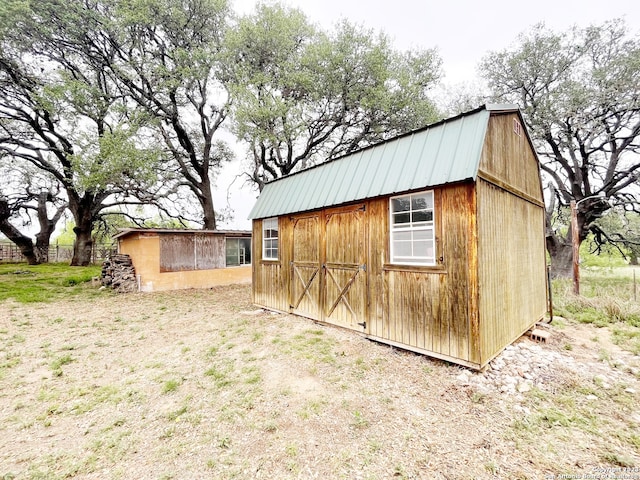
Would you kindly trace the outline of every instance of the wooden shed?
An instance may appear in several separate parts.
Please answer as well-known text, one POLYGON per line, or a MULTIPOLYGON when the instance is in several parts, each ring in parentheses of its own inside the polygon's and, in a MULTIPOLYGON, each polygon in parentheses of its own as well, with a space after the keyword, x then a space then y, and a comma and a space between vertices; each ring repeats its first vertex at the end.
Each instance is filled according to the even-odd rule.
POLYGON ((237 283, 249 283, 251 279, 251 231, 156 229, 131 228, 122 230, 114 236, 118 243, 118 253, 130 255, 134 266, 141 292, 195 288, 208 288, 213 286, 237 283))
POLYGON ((543 197, 537 157, 516 105, 486 105, 480 108, 266 184, 250 215, 253 220, 253 303, 268 309, 295 314, 359 332, 370 339, 478 369, 482 367, 542 318, 547 311, 543 197))

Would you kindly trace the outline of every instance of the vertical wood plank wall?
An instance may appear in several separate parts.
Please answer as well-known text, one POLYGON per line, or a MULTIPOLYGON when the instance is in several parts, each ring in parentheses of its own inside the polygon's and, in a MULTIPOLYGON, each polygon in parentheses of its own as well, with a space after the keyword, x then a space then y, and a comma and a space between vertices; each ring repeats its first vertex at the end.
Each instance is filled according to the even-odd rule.
MULTIPOLYGON (((366 221, 356 236, 362 236, 367 243, 362 246, 367 269, 358 273, 362 287, 355 284, 352 289, 354 295, 366 289, 361 296, 368 306, 359 307, 355 296, 347 297, 352 309, 367 311, 365 333, 375 339, 405 346, 440 357, 478 366, 480 357, 477 338, 471 338, 473 316, 469 307, 476 301, 472 297, 477 289, 471 288, 477 281, 469 267, 469 259, 475 256, 475 194, 473 184, 469 183, 435 190, 436 206, 436 243, 438 263, 435 267, 408 267, 389 264, 389 198, 381 198, 368 201, 361 215, 366 221)), ((279 219, 280 239, 280 259, 276 262, 262 260, 262 221, 254 221, 253 238, 254 261, 253 266, 253 301, 257 305, 286 312, 290 311, 289 298, 297 298, 302 292, 302 283, 292 279, 293 271, 289 262, 309 264, 309 273, 318 264, 316 247, 298 245, 299 253, 296 259, 292 256, 296 245, 294 238, 319 246, 344 264, 357 263, 355 258, 341 257, 350 254, 340 242, 354 237, 355 224, 351 222, 336 222, 336 209, 295 216, 284 216, 279 219), (308 236, 317 231, 313 218, 330 219, 327 230, 331 238, 313 240, 308 236), (343 223, 348 231, 338 232, 343 223), (300 229, 295 238, 293 234, 295 226, 300 229)), ((323 317, 326 312, 313 313, 309 304, 310 313, 304 315, 338 325, 343 322, 323 317)), ((321 285, 322 291, 332 292, 330 285, 321 285)), ((346 281, 346 277, 338 279, 342 287, 346 281)), ((349 252, 360 250, 352 245, 349 252)), ((361 327, 351 326, 355 330, 362 331, 361 327)))
POLYGON ((476 185, 478 209, 478 274, 481 287, 479 298, 479 311, 482 324, 480 331, 482 362, 486 362, 544 316, 546 309, 546 257, 544 241, 544 209, 538 162, 524 130, 518 128, 519 117, 514 113, 491 116, 481 157, 479 178, 476 185))
POLYGON ((384 264, 388 259, 389 227, 388 198, 371 201, 369 205, 370 245, 370 283, 369 334, 378 339, 409 346, 417 350, 431 353, 443 358, 456 359, 473 364, 479 360, 479 352, 471 352, 470 345, 477 344, 477 340, 472 340, 469 307, 471 301, 469 285, 476 281, 469 268, 469 259, 474 248, 471 232, 475 229, 473 208, 474 192, 472 184, 463 184, 435 190, 436 206, 436 243, 438 263, 435 267, 407 267, 384 264))
POLYGON ((253 254, 252 271, 252 299, 254 304, 264 307, 284 312, 289 312, 289 279, 288 268, 283 268, 283 264, 288 267, 290 261, 282 248, 284 230, 288 223, 284 218, 279 221, 280 249, 279 247, 280 257, 278 261, 263 261, 262 238, 262 220, 253 220, 252 249, 253 254))
POLYGON ((494 115, 490 117, 479 167, 480 175, 485 173, 501 182, 513 191, 520 192, 529 197, 543 203, 542 185, 540 179, 539 166, 533 149, 524 131, 516 132, 514 128, 519 121, 519 116, 513 113, 510 114, 494 115))
POLYGON ((544 242, 544 209, 514 195, 479 178, 477 186, 478 196, 478 237, 479 263, 484 267, 479 269, 479 281, 482 286, 479 298, 479 308, 481 321, 481 348, 483 361, 489 360, 503 348, 517 338, 534 323, 542 318, 546 311, 546 260, 544 242))

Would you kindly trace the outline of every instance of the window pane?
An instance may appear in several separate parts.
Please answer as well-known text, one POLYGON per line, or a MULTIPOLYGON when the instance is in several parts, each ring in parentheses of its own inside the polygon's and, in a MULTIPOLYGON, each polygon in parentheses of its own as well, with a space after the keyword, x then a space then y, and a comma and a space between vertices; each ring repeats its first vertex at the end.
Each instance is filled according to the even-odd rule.
POLYGON ((410 221, 410 214, 408 213, 401 213, 397 214, 393 214, 393 220, 394 224, 398 224, 409 223, 410 221))
POLYGON ((433 230, 431 229, 424 229, 422 230, 414 230, 413 234, 413 238, 416 240, 429 240, 433 239, 433 230))
POLYGON ((237 239, 226 238, 226 266, 235 266, 239 265, 238 246, 239 244, 237 239))
POLYGON ((393 237, 394 241, 411 241, 412 235, 411 231, 398 231, 393 233, 393 237))
POLYGON ((273 229, 269 229, 265 231, 265 238, 276 238, 278 235, 278 231, 273 229))
POLYGON ((241 264, 245 264, 247 265, 251 264, 251 238, 244 238, 239 240, 240 246, 240 256, 241 264))
POLYGON ((414 256, 424 257, 431 256, 429 252, 432 252, 431 245, 431 241, 415 241, 413 244, 413 252, 414 256))
POLYGON ((435 261, 434 212, 434 199, 433 190, 421 193, 407 195, 400 197, 392 198, 390 202, 391 218, 391 230, 390 235, 392 256, 391 261, 401 264, 422 265, 433 265, 435 261))
MULTIPOLYGON (((274 260, 278 258, 278 218, 272 218, 263 220, 263 258, 274 260)), ((244 252, 244 260, 246 264, 250 263, 250 242, 244 252)))
POLYGON ((426 196, 412 196, 412 204, 411 209, 414 210, 423 210, 428 208, 429 207, 428 202, 426 196))
POLYGON ((416 211, 412 212, 412 222, 416 223, 419 222, 429 222, 433 220, 433 212, 424 210, 422 211, 416 211))
POLYGON ((227 255, 237 255, 238 249, 238 239, 234 239, 228 238, 226 240, 226 249, 227 255))
POLYGON ((396 257, 400 256, 405 257, 410 257, 412 253, 411 242, 394 241, 394 256, 396 257))
POLYGON ((395 212, 409 211, 410 209, 410 202, 409 197, 402 197, 400 198, 396 198, 392 199, 392 211, 395 212))

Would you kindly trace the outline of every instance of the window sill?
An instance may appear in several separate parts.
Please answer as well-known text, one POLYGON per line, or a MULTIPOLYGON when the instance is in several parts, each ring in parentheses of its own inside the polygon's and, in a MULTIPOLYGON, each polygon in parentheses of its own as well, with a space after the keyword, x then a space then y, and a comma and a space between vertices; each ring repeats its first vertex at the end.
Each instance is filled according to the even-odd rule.
POLYGON ((412 265, 390 264, 383 264, 383 271, 413 272, 421 273, 442 274, 446 274, 447 270, 444 265, 420 266, 412 265))
POLYGON ((277 259, 263 259, 259 262, 264 265, 268 265, 279 264, 281 260, 277 259))

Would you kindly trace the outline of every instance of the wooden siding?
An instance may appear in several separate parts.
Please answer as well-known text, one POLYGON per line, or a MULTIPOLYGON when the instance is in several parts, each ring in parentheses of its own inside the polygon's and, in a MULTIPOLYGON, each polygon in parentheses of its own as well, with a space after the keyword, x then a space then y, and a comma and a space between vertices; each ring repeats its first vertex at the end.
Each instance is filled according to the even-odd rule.
POLYGON ((196 259, 195 270, 204 270, 222 268, 226 268, 226 258, 225 237, 221 235, 214 236, 203 234, 195 234, 194 242, 195 244, 196 259))
POLYGON ((160 234, 160 272, 170 272, 194 270, 204 270, 225 267, 225 241, 224 236, 220 235, 215 236, 203 234, 160 234))
POLYGON ((375 338, 395 344, 404 344, 420 351, 473 363, 479 358, 479 354, 470 352, 471 338, 469 306, 471 302, 469 285, 475 281, 470 275, 469 260, 474 247, 471 233, 475 227, 473 209, 474 192, 472 183, 435 190, 436 244, 438 263, 435 267, 409 267, 389 264, 389 210, 387 197, 369 203, 370 248, 371 253, 369 297, 372 301, 369 310, 370 325, 368 333, 375 338))
POLYGON ((528 199, 543 203, 543 197, 537 158, 524 129, 524 125, 520 124, 519 116, 515 113, 495 115, 490 117, 480 162, 479 175, 487 180, 528 199))
POLYGON ((546 259, 544 243, 544 208, 527 201, 486 181, 479 180, 477 185, 478 207, 478 261, 480 266, 478 276, 481 287, 479 298, 480 332, 482 363, 487 362, 544 316, 546 309, 546 259))
POLYGON ((368 288, 368 313, 367 330, 370 335, 380 338, 388 336, 384 331, 389 329, 388 310, 387 305, 389 300, 386 294, 387 290, 388 275, 384 268, 389 256, 389 199, 383 199, 373 200, 367 203, 368 227, 368 241, 369 261, 367 265, 367 271, 369 279, 368 288))
POLYGON ((160 235, 160 272, 186 271, 195 269, 195 256, 193 239, 191 236, 171 235, 160 235))
POLYGON ((288 260, 282 247, 287 238, 286 231, 288 222, 283 217, 279 222, 279 257, 277 261, 263 260, 262 237, 262 220, 253 221, 252 249, 253 253, 252 274, 252 299, 254 304, 267 308, 283 312, 289 312, 289 279, 288 268, 283 268, 282 265, 289 265, 288 260))

